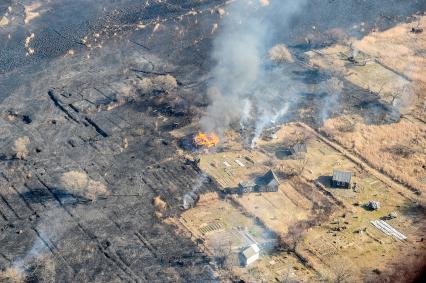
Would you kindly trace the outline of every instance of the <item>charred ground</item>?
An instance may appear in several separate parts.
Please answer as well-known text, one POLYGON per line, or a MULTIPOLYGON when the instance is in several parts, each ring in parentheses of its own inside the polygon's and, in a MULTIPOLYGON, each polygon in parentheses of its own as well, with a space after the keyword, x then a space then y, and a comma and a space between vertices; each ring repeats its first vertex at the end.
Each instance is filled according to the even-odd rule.
MULTIPOLYGON (((212 62, 210 55, 213 37, 212 26, 221 19, 217 10, 225 1, 206 1, 153 1, 149 7, 137 1, 95 1, 57 1, 47 4, 41 15, 24 25, 24 7, 14 1, 0 1, 0 18, 10 5, 16 21, 0 28, 0 129, 1 133, 0 170, 0 269, 15 268, 23 272, 31 282, 50 280, 61 282, 71 281, 124 282, 180 282, 227 280, 231 277, 217 269, 215 258, 207 257, 191 239, 176 233, 176 227, 163 221, 167 216, 180 214, 183 196, 199 181, 201 172, 181 155, 177 140, 169 132, 198 120, 209 101, 204 95, 212 62), (60 179, 65 172, 80 171, 89 179, 107 186, 107 192, 93 198, 64 186, 60 179), (141 79, 169 75, 177 79, 177 88, 168 91, 144 92, 138 83, 141 79), (14 147, 16 139, 28 136, 27 155, 18 160, 14 147), (29 44, 36 52, 28 57, 24 41, 32 33, 36 35, 29 44), (158 196, 168 205, 165 209, 157 206, 152 201, 158 196)), ((315 24, 320 31, 324 17, 337 19, 335 24, 344 28, 361 21, 380 28, 386 28, 426 8, 421 2, 393 1, 384 8, 382 1, 363 2, 359 1, 312 1, 304 14, 294 20, 294 34, 276 39, 289 42, 296 54, 324 43, 322 37, 307 44, 305 38, 315 24)), ((378 101, 376 95, 348 85, 355 94, 340 102, 348 112, 362 112, 364 117, 379 117, 373 123, 393 122, 383 117, 394 117, 392 108, 378 101)), ((310 115, 293 115, 313 126, 319 126, 315 118, 327 93, 306 93, 298 108, 310 111, 310 115)), ((301 64, 288 72, 305 84, 318 84, 327 74, 308 69, 301 64)), ((214 191, 217 187, 213 182, 205 181, 200 192, 214 191)))

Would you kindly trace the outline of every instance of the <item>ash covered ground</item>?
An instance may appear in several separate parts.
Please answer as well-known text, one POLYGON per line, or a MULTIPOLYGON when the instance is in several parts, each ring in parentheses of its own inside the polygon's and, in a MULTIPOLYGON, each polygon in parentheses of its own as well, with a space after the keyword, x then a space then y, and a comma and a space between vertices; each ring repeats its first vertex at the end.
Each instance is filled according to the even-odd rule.
MULTIPOLYGON (((208 85, 218 79, 212 71, 218 60, 213 54, 216 37, 221 34, 229 3, 222 0, 104 1, 0 1, 0 264, 0 270, 17 270, 15 277, 32 282, 202 282, 239 280, 224 271, 191 240, 191 235, 178 234, 175 226, 163 220, 180 214, 184 196, 196 186, 199 193, 217 190, 216 184, 203 176, 197 166, 185 159, 179 142, 170 132, 201 120, 209 113, 212 100, 207 94, 208 85)), ((273 82, 283 75, 288 79, 277 90, 288 87, 289 83, 301 86, 285 102, 291 102, 285 121, 302 121, 314 127, 321 127, 324 104, 340 105, 328 108, 327 115, 331 117, 341 112, 360 113, 370 123, 389 123, 399 119, 398 109, 382 103, 376 94, 348 84, 342 87, 352 89, 351 94, 336 101, 327 99, 333 95, 322 84, 330 75, 304 66, 303 52, 334 44, 338 38, 320 36, 328 30, 338 28, 355 37, 361 37, 374 28, 382 30, 410 20, 413 15, 425 12, 425 1, 314 1, 307 2, 284 20, 275 14, 270 23, 276 28, 266 42, 269 47, 285 42, 299 63, 283 69, 266 66, 272 72, 268 79, 273 82)), ((237 45, 244 49, 244 42, 237 45)))

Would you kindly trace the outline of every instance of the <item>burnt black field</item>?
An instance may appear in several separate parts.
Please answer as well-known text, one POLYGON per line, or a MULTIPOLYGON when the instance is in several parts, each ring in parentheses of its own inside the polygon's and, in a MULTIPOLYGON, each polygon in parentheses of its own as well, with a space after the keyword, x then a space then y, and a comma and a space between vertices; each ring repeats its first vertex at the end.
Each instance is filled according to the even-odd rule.
MULTIPOLYGON (((217 33, 221 32, 218 8, 227 6, 224 0, 181 0, 149 1, 121 0, 85 1, 41 1, 40 14, 25 25, 22 2, 0 0, 0 20, 11 5, 15 20, 6 26, 0 26, 0 271, 13 266, 22 271, 28 282, 224 282, 239 280, 220 270, 215 258, 208 257, 191 239, 191 235, 178 234, 173 225, 162 222, 152 201, 157 195, 167 202, 168 208, 162 217, 180 215, 183 197, 196 184, 200 174, 198 167, 175 152, 181 149, 180 142, 169 133, 198 120, 209 103, 206 93, 211 68, 215 63, 211 56, 213 41, 217 33), (95 201, 67 189, 60 184, 61 174, 74 170, 84 171, 90 178, 106 185, 109 193, 95 201), (139 79, 168 74, 177 79, 177 88, 171 92, 146 95, 132 85, 139 79), (11 150, 16 139, 23 136, 29 137, 28 156, 24 159, 17 159, 11 150), (35 53, 29 55, 24 40, 33 33, 34 37, 29 44, 35 53), (218 31, 212 33, 213 23, 219 23, 218 31)), ((426 1, 379 0, 365 1, 312 0, 299 14, 293 16, 285 33, 280 33, 279 24, 271 38, 271 46, 284 41, 301 61, 303 52, 335 43, 323 39, 307 43, 304 39, 314 25, 318 32, 337 27, 347 31, 351 36, 362 37, 374 27, 385 29, 409 20, 414 15, 426 10, 426 1), (365 22, 365 32, 355 31, 350 27, 365 22)), ((343 98, 335 115, 340 111, 362 113, 372 123, 389 123, 399 118, 395 109, 378 101, 377 95, 355 88, 352 96, 343 98)), ((321 126, 314 113, 320 113, 327 93, 301 93, 294 100, 298 108, 311 109, 312 116, 298 116, 295 110, 289 121, 304 121, 314 127, 321 126)), ((297 65, 284 71, 301 84, 319 84, 328 75, 297 65)), ((203 184, 200 192, 214 191, 218 186, 209 180, 203 184)))

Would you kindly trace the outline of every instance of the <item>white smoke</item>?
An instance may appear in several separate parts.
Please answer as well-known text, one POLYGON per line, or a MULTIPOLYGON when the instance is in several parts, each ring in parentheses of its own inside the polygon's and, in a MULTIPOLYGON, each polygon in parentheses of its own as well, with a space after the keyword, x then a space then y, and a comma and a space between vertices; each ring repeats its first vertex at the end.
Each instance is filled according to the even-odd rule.
POLYGON ((14 260, 12 267, 18 270, 21 274, 25 275, 27 269, 33 261, 47 254, 50 254, 50 251, 53 247, 52 243, 60 240, 64 235, 72 222, 68 214, 62 209, 58 207, 55 207, 40 216, 40 221, 35 229, 36 233, 36 237, 30 250, 25 255, 14 260))
POLYGON ((278 112, 268 113, 263 113, 258 119, 256 124, 255 133, 251 143, 251 148, 254 148, 258 139, 259 139, 264 129, 268 127, 272 126, 278 123, 280 119, 281 118, 287 113, 289 108, 289 104, 287 102, 278 112))
POLYGON ((183 200, 183 207, 185 210, 190 208, 194 206, 199 197, 199 192, 203 185, 204 184, 208 181, 208 177, 207 175, 203 173, 204 174, 199 175, 192 187, 192 190, 184 195, 183 200))
POLYGON ((227 7, 228 13, 223 19, 218 36, 214 42, 212 58, 217 63, 211 72, 213 78, 209 85, 210 89, 214 89, 214 95, 209 95, 211 102, 206 114, 201 120, 201 124, 205 131, 215 131, 220 134, 227 130, 234 123, 240 123, 242 130, 249 123, 255 122, 253 146, 265 127, 271 126, 280 121, 288 111, 292 93, 291 81, 278 70, 285 67, 272 66, 273 64, 268 58, 268 50, 276 44, 270 39, 278 30, 282 32, 289 24, 292 17, 302 8, 306 1, 269 1, 267 6, 264 2, 245 0, 233 2, 227 7), (278 21, 281 26, 276 26, 278 21))

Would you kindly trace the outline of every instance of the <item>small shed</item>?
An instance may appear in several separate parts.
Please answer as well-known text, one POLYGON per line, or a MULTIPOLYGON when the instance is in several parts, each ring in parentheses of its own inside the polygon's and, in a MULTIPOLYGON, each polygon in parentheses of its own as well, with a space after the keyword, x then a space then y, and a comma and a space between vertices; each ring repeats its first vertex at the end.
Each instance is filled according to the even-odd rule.
POLYGON ((344 188, 349 189, 351 184, 352 172, 337 170, 333 170, 332 182, 331 183, 332 187, 340 188, 344 188))
POLYGON ((256 183, 252 181, 247 181, 249 182, 240 182, 238 188, 238 193, 247 193, 254 192, 256 189, 256 183))
POLYGON ((266 174, 260 177, 256 178, 255 182, 256 184, 256 188, 258 192, 277 192, 278 190, 279 185, 279 181, 277 177, 273 171, 269 170, 266 174))
POLYGON ((306 154, 307 152, 307 147, 305 143, 295 143, 290 149, 291 154, 293 155, 306 154))
POLYGON ((302 158, 306 155, 307 151, 307 145, 304 143, 296 143, 296 144, 277 150, 276 155, 279 159, 298 159, 302 158))
POLYGON ((243 260, 244 265, 247 266, 256 261, 259 257, 260 250, 257 244, 251 244, 250 246, 243 250, 242 254, 243 260))

